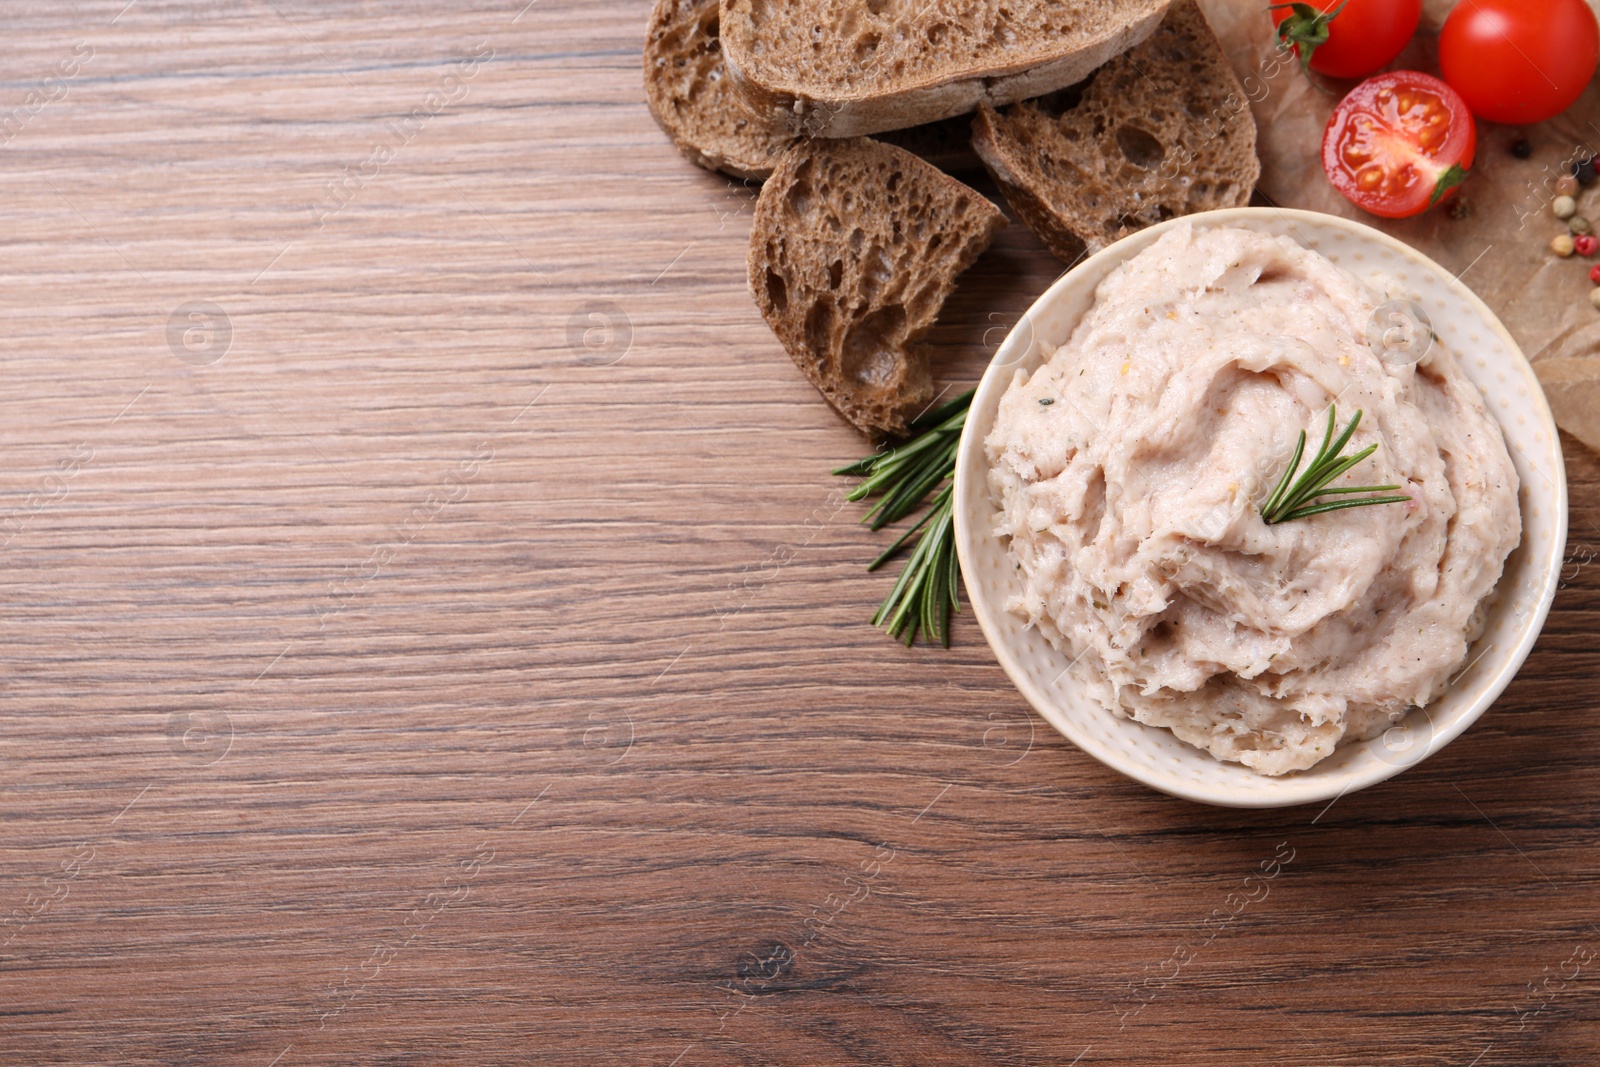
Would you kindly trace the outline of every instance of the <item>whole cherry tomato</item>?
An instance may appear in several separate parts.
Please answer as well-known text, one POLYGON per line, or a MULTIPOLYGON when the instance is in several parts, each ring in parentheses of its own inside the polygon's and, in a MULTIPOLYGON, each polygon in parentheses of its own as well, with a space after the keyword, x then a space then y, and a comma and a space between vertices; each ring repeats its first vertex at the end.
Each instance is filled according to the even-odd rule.
POLYGON ((1600 27, 1585 0, 1462 0, 1446 19, 1439 36, 1439 63, 1445 79, 1460 93, 1477 116, 1487 121, 1518 125, 1537 123, 1561 113, 1575 102, 1594 75, 1600 53, 1600 27))
POLYGON ((1335 78, 1360 78, 1376 72, 1394 60, 1414 35, 1422 13, 1422 0, 1319 0, 1313 3, 1290 3, 1273 6, 1271 12, 1280 40, 1290 45, 1311 69, 1335 78))

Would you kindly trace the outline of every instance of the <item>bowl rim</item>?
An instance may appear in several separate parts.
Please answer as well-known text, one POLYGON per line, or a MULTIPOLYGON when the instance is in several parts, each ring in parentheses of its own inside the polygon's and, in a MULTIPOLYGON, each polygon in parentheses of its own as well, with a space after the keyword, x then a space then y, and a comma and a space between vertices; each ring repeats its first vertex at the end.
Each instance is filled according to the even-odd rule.
MULTIPOLYGON (((1335 215, 1299 209, 1268 207, 1244 207, 1212 210, 1166 220, 1122 238, 1068 268, 1030 305, 993 355, 976 388, 971 405, 997 406, 1011 376, 1033 349, 1032 320, 1080 286, 1093 267, 1109 265, 1099 279, 1180 225, 1217 226, 1240 220, 1275 218, 1340 229, 1360 239, 1383 245, 1441 277, 1483 317, 1505 347, 1507 363, 1534 384, 1528 397, 1551 441, 1557 462, 1549 493, 1554 516, 1555 550, 1546 564, 1539 598, 1497 670, 1482 681, 1470 705, 1447 725, 1433 732, 1426 751, 1416 759, 1392 764, 1383 762, 1343 777, 1258 776, 1275 784, 1271 793, 1238 795, 1197 784, 1155 780, 1081 728, 1037 687, 1017 661, 997 620, 1005 611, 979 582, 968 587, 968 598, 979 626, 1006 674, 1036 713, 1077 748, 1106 766, 1157 791, 1198 803, 1231 808, 1278 808, 1332 800, 1386 780, 1434 755, 1477 721, 1509 685, 1536 643, 1552 606, 1565 555, 1568 526, 1567 480, 1558 428, 1526 355, 1494 312, 1454 274, 1411 245, 1363 223, 1335 215)), ((953 508, 957 549, 963 577, 979 574, 972 562, 978 538, 995 536, 973 528, 968 516, 992 513, 985 477, 975 486, 962 474, 970 465, 987 473, 989 462, 981 453, 975 466, 970 461, 973 451, 984 449, 976 427, 983 420, 968 418, 958 445, 953 508)), ((1158 729, 1132 720, 1118 720, 1138 729, 1158 729)), ((1195 758, 1216 759, 1196 747, 1195 758)))

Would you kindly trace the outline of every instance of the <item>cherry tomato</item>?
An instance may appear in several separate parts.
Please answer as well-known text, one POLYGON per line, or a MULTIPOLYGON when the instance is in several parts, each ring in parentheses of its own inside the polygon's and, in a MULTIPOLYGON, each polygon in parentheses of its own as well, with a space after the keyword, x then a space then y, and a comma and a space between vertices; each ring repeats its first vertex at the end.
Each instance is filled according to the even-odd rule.
POLYGON ((1323 166, 1334 186, 1353 203, 1376 215, 1391 218, 1412 217, 1453 194, 1473 164, 1476 146, 1475 122, 1465 102, 1449 85, 1425 73, 1397 70, 1370 78, 1351 91, 1337 106, 1325 131, 1322 147, 1323 166))
POLYGON ((1356 78, 1370 75, 1392 62, 1414 35, 1422 13, 1422 0, 1316 0, 1311 3, 1278 4, 1270 10, 1281 39, 1291 44, 1314 71, 1336 78, 1356 78))
POLYGON ((1491 122, 1521 125, 1539 122, 1559 114, 1576 101, 1594 74, 1600 54, 1600 27, 1585 0, 1462 0, 1445 21, 1439 37, 1439 61, 1444 78, 1460 93, 1477 116, 1491 122))

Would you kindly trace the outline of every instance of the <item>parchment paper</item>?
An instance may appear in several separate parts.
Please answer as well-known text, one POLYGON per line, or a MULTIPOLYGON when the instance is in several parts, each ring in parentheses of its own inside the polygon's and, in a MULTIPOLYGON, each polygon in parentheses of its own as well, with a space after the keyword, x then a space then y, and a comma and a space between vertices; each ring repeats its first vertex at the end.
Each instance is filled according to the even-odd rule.
MULTIPOLYGON (((1600 311, 1591 304, 1588 272, 1600 259, 1559 259, 1548 252, 1548 242, 1567 227, 1550 213, 1551 185, 1575 155, 1600 153, 1600 81, 1592 82, 1581 99, 1560 117, 1534 127, 1516 128, 1479 122, 1477 160, 1454 212, 1439 208, 1410 220, 1383 220, 1359 210, 1333 189, 1320 166, 1320 140, 1331 111, 1351 82, 1324 82, 1321 89, 1302 73, 1297 61, 1277 58, 1265 0, 1200 0, 1244 85, 1258 126, 1258 147, 1263 169, 1258 191, 1269 203, 1336 214, 1369 224, 1409 243, 1454 273, 1498 314, 1539 373, 1558 424, 1593 449, 1600 450, 1600 311), (1534 152, 1526 161, 1512 156, 1509 146, 1525 136, 1534 152)), ((1428 0, 1422 31, 1393 66, 1436 73, 1436 30, 1452 5, 1448 0, 1428 0)), ((1600 181, 1579 194, 1579 213, 1600 227, 1600 181)))

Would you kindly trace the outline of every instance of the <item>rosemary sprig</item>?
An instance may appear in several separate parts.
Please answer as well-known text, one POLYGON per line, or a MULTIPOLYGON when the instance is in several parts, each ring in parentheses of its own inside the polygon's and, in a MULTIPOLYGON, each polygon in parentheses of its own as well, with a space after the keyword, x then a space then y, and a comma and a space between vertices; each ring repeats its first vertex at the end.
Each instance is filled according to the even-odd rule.
POLYGON ((1324 502, 1319 499, 1325 496, 1388 492, 1401 488, 1397 485, 1327 488, 1328 484, 1376 452, 1378 444, 1374 443, 1353 456, 1341 457, 1341 453, 1355 432, 1363 413, 1360 409, 1335 441, 1336 408, 1330 404, 1326 431, 1321 446, 1304 474, 1295 477, 1304 452, 1307 439, 1305 432, 1301 431, 1288 469, 1261 509, 1263 520, 1270 525, 1323 513, 1350 508, 1410 501, 1411 496, 1369 496, 1340 501, 1324 502))
POLYGON ((834 471, 836 475, 862 476, 863 480, 846 497, 852 502, 875 496, 880 498, 861 520, 875 531, 908 515, 943 482, 928 512, 868 566, 869 572, 880 568, 916 538, 903 571, 871 621, 910 647, 919 631, 949 647, 949 616, 959 610, 959 568, 955 545, 953 511, 953 478, 957 448, 974 392, 970 391, 910 423, 911 438, 889 451, 877 453, 834 471))

